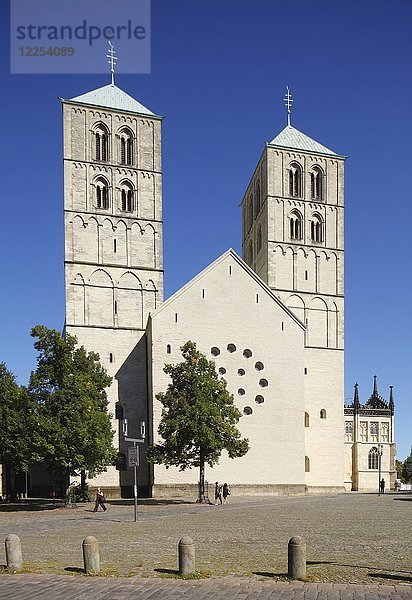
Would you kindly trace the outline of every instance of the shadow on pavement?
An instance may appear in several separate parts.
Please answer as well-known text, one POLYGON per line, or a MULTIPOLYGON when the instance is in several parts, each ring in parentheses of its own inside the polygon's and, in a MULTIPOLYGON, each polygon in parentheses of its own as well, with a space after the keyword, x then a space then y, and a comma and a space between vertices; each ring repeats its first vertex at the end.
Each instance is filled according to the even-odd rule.
POLYGON ((412 582, 412 576, 405 576, 392 574, 374 573, 368 573, 368 576, 375 578, 391 580, 410 583, 412 582))
MULTIPOLYGON (((163 506, 172 505, 195 505, 197 502, 180 499, 165 499, 143 498, 138 498, 138 504, 152 506, 165 505, 163 506)), ((134 505, 134 499, 132 498, 130 499, 108 499, 107 504, 117 506, 129 506, 134 505)))
POLYGON ((179 575, 179 571, 177 570, 162 568, 155 568, 154 571, 159 573, 166 574, 175 575, 179 575))
POLYGON ((47 511, 59 509, 64 507, 63 501, 56 501, 53 505, 53 501, 43 500, 23 500, 18 502, 8 503, 0 503, 0 512, 12 512, 35 511, 47 511))
POLYGON ((77 567, 65 567, 65 569, 64 570, 68 572, 80 573, 83 574, 85 573, 85 570, 83 568, 77 567))

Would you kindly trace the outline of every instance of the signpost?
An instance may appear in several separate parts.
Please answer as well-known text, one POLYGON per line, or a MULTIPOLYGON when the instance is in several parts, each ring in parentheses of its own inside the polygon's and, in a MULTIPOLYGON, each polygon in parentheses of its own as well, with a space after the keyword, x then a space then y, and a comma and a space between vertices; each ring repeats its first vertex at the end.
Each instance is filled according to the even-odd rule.
POLYGON ((144 443, 145 439, 145 422, 143 421, 140 426, 141 432, 141 437, 137 438, 125 437, 125 441, 133 443, 133 446, 128 448, 128 466, 133 467, 134 473, 134 521, 137 522, 137 468, 140 464, 140 456, 138 443, 144 443))

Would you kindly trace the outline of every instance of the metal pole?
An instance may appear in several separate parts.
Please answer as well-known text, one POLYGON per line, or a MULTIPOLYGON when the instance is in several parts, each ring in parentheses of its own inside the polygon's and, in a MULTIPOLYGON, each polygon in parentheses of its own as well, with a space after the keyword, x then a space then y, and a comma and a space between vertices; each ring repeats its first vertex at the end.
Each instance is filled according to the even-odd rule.
POLYGON ((27 500, 28 496, 28 473, 26 469, 25 474, 25 497, 27 500))
POLYGON ((378 444, 378 452, 379 462, 378 464, 379 468, 379 472, 378 491, 378 496, 382 495, 381 494, 381 463, 382 453, 383 449, 381 445, 378 444))
MULTIPOLYGON (((134 522, 137 522, 137 467, 138 466, 134 465, 134 522)), ((135 448, 137 446, 136 442, 133 442, 135 448)))

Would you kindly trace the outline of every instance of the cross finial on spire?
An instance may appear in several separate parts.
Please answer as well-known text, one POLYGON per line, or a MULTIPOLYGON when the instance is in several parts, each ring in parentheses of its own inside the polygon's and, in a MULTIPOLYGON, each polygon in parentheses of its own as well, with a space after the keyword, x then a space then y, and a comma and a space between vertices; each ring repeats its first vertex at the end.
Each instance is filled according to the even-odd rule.
POLYGON ((109 59, 108 62, 111 68, 111 84, 114 85, 114 75, 116 63, 118 59, 117 58, 115 54, 114 45, 110 42, 112 41, 108 41, 109 45, 109 49, 108 52, 110 53, 105 56, 109 59))
POLYGON ((286 93, 284 97, 284 102, 287 109, 287 124, 290 125, 291 123, 291 108, 293 101, 292 97, 291 96, 290 91, 288 86, 286 86, 286 93))

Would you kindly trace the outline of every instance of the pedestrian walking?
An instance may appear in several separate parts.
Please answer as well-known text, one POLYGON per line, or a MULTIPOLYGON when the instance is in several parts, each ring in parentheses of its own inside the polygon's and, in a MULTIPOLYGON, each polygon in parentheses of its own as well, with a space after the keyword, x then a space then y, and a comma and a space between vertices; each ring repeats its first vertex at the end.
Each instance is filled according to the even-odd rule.
POLYGON ((96 492, 95 501, 95 506, 93 512, 97 512, 100 505, 102 507, 103 511, 107 511, 107 507, 105 505, 105 498, 103 492, 102 492, 100 487, 98 487, 96 492))
POLYGON ((218 483, 220 482, 215 482, 215 505, 220 504, 222 504, 222 486, 218 483))
POLYGON ((230 489, 227 483, 224 483, 222 492, 223 494, 223 504, 227 504, 229 502, 228 497, 231 494, 230 489))
POLYGON ((380 493, 383 494, 384 494, 385 490, 385 481, 383 477, 380 482, 380 493))

